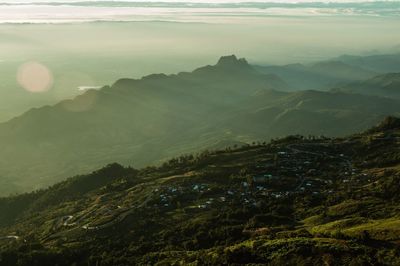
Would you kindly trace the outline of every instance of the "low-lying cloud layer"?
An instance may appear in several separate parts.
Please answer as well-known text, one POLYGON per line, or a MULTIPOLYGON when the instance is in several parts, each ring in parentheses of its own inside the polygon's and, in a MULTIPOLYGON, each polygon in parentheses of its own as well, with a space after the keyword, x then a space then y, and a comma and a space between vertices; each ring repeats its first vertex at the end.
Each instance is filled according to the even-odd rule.
POLYGON ((233 2, 219 2, 209 3, 196 1, 196 3, 190 1, 184 2, 162 2, 112 1, 25 1, 17 2, 1 1, 0 6, 0 23, 56 23, 98 21, 163 21, 186 22, 210 22, 221 23, 233 22, 245 18, 257 18, 283 16, 293 16, 297 17, 310 16, 381 16, 396 17, 400 15, 400 2, 396 1, 378 2, 286 2, 253 2, 249 3, 233 2))

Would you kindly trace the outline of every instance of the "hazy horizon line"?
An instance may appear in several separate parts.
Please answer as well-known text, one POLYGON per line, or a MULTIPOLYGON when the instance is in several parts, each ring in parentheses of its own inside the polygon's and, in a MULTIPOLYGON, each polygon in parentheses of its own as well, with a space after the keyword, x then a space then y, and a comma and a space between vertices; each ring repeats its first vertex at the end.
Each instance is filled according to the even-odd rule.
POLYGON ((347 2, 310 2, 292 3, 264 2, 221 2, 217 3, 195 2, 166 2, 156 1, 152 2, 136 1, 106 1, 102 0, 86 1, 50 1, 0 2, 0 23, 22 23, 26 22, 37 23, 44 23, 49 22, 60 23, 94 21, 98 20, 105 21, 138 21, 159 20, 183 22, 229 22, 236 21, 240 18, 257 18, 264 19, 270 17, 352 17, 381 17, 396 18, 400 16, 400 1, 379 1, 347 2))
POLYGON ((178 5, 194 7, 199 6, 213 6, 217 7, 222 6, 265 6, 312 6, 346 5, 344 6, 352 5, 391 4, 400 4, 400 0, 363 0, 359 1, 355 0, 344 0, 328 1, 318 0, 292 1, 282 2, 277 0, 259 1, 222 1, 224 0, 216 1, 203 1, 199 0, 191 1, 184 1, 174 0, 170 1, 166 0, 146 1, 138 0, 140 1, 130 0, 58 0, 43 0, 33 1, 35 0, 11 1, 8 0, 4 1, 0 1, 0 5, 101 5, 106 6, 108 5, 113 6, 117 5, 126 6, 165 6, 178 5))

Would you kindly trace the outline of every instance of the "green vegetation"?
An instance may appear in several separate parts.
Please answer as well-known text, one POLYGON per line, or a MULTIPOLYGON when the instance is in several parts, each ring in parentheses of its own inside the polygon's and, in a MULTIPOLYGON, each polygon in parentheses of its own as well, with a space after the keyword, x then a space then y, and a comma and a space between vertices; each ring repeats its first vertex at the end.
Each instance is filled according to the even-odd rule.
POLYGON ((244 60, 232 56, 224 56, 215 65, 202 67, 190 72, 184 72, 174 75, 156 74, 137 79, 120 79, 112 87, 107 86, 99 90, 90 90, 72 100, 66 100, 54 105, 31 110, 23 115, 0 125, 0 147, 2 151, 0 159, 0 195, 29 191, 46 187, 74 175, 95 170, 112 161, 137 168, 149 165, 159 165, 172 157, 207 149, 214 150, 237 144, 249 143, 294 134, 310 135, 342 136, 367 129, 388 115, 400 114, 399 100, 336 92, 308 91, 286 92, 290 87, 276 74, 262 74, 244 60))
POLYGON ((138 170, 113 164, 88 175, 76 176, 47 189, 27 194, 0 199, 0 211, 2 215, 0 222, 0 265, 247 265, 311 265, 400 265, 400 187, 400 163, 398 155, 400 146, 400 119, 388 118, 370 131, 343 138, 289 136, 266 143, 258 143, 174 158, 157 167, 149 167, 138 170))

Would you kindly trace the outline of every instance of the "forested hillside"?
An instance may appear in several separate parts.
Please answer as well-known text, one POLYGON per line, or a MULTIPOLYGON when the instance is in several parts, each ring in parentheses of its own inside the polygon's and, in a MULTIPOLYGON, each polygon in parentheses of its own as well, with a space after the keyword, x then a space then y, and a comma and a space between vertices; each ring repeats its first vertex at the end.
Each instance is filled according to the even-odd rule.
POLYGON ((0 265, 127 265, 150 264, 158 265, 291 264, 307 265, 311 263, 319 265, 399 265, 400 245, 400 190, 400 122, 398 118, 388 117, 382 123, 366 132, 343 138, 332 138, 297 135, 276 139, 268 143, 259 143, 175 158, 158 167, 149 167, 137 170, 112 164, 91 174, 71 178, 48 189, 0 200, 0 212, 7 214, 0 219, 0 265))

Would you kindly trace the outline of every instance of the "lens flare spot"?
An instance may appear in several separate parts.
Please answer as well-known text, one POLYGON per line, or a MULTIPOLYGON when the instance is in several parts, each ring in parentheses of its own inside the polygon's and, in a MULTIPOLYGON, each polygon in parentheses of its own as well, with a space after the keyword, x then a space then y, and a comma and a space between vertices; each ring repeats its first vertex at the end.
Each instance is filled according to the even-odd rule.
POLYGON ((20 86, 26 90, 30 92, 37 93, 48 91, 52 87, 53 83, 53 76, 50 70, 44 65, 37 62, 27 62, 20 66, 17 73, 17 81, 20 86))

